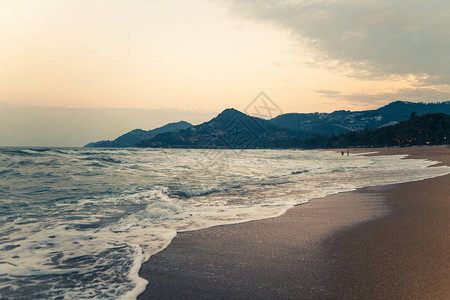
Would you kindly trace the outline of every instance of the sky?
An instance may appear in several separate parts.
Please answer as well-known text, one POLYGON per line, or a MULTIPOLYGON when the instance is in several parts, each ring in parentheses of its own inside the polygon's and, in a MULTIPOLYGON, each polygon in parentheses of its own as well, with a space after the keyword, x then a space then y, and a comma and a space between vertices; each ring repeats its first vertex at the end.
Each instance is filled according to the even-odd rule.
POLYGON ((94 140, 112 139, 134 128, 151 129, 172 121, 185 120, 198 125, 228 107, 244 110, 263 90, 278 107, 278 112, 329 112, 342 109, 351 110, 373 109, 397 100, 433 102, 450 100, 450 60, 447 55, 450 48, 450 1, 384 0, 174 0, 170 1, 144 0, 0 0, 0 145, 79 146, 94 140))

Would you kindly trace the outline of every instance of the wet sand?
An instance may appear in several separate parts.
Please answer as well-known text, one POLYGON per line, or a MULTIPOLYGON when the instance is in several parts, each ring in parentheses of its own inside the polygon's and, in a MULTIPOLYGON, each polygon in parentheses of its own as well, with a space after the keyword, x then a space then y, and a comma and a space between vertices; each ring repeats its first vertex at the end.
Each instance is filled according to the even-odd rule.
MULTIPOLYGON (((281 217, 232 225, 221 226, 178 234, 168 248, 153 256, 143 266, 139 274, 150 282, 146 290, 138 299, 449 299, 450 292, 450 175, 416 182, 368 188, 314 200, 307 204, 294 207, 281 217)), ((426 158, 450 164, 450 149, 443 147, 422 147, 418 148, 358 149, 350 153, 378 151, 382 154, 410 154, 414 158, 426 158)))

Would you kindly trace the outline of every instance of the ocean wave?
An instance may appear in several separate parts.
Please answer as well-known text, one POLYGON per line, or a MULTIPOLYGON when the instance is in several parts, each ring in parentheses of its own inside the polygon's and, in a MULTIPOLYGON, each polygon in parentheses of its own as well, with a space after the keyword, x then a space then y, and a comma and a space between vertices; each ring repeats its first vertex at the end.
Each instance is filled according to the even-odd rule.
POLYGON ((333 153, 309 151, 271 150, 220 151, 209 157, 204 150, 154 149, 61 149, 55 148, 5 149, 0 150, 0 173, 5 179, 0 184, 0 263, 0 288, 3 297, 20 299, 25 293, 28 298, 57 298, 65 295, 69 298, 102 298, 117 299, 136 296, 146 283, 137 276, 140 264, 167 246, 178 232, 278 216, 292 206, 331 194, 353 190, 360 187, 425 179, 450 173, 448 167, 430 167, 434 162, 423 160, 403 160, 404 156, 380 156, 374 157, 352 156, 344 159, 333 153))

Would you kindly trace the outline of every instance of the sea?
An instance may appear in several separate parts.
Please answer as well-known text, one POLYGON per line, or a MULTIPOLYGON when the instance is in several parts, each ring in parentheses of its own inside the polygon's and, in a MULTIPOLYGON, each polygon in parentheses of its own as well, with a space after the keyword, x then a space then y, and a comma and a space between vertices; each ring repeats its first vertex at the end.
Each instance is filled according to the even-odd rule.
POLYGON ((135 299, 145 288, 147 282, 138 276, 139 267, 152 255, 166 248, 179 232, 279 216, 292 207, 327 195, 350 191, 363 187, 415 181, 450 174, 450 168, 443 166, 431 167, 437 162, 421 159, 408 159, 403 155, 382 156, 342 155, 336 152, 292 150, 175 149, 137 149, 133 148, 111 149, 87 148, 20 148, 2 147, 0 151, 0 299, 135 299))

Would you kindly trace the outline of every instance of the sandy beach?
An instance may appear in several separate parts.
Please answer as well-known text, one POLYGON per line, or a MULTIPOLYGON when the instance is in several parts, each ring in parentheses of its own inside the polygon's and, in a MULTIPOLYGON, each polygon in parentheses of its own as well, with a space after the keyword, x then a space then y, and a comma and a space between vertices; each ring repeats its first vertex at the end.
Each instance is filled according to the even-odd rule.
MULTIPOLYGON (((333 195, 294 207, 281 217, 232 225, 214 227, 202 230, 179 233, 168 248, 153 256, 141 268, 140 275, 149 281, 147 289, 138 299, 449 299, 450 292, 450 175, 436 178, 401 184, 365 188, 352 192, 333 195)), ((414 148, 351 149, 349 153, 377 151, 381 154, 410 154, 410 158, 425 158, 450 165, 450 149, 446 147, 412 147, 414 148)))

